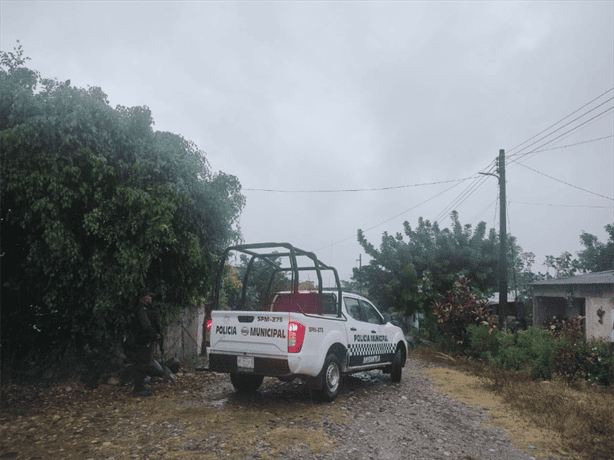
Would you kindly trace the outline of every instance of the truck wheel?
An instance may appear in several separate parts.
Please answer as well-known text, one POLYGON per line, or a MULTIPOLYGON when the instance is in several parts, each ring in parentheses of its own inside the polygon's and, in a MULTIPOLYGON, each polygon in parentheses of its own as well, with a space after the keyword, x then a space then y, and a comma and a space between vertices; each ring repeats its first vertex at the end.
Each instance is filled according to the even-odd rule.
POLYGON ((237 373, 231 373, 230 376, 231 381, 234 387, 238 392, 245 393, 252 393, 256 391, 261 385, 265 376, 260 375, 237 373))
POLYGON ((339 359, 336 355, 331 353, 326 358, 321 372, 317 378, 316 385, 316 398, 329 402, 334 400, 339 394, 343 376, 339 359))
POLYGON ((397 348, 391 366, 391 370, 390 374, 391 378, 391 381, 396 383, 400 382, 402 377, 403 357, 403 352, 401 348, 397 348))

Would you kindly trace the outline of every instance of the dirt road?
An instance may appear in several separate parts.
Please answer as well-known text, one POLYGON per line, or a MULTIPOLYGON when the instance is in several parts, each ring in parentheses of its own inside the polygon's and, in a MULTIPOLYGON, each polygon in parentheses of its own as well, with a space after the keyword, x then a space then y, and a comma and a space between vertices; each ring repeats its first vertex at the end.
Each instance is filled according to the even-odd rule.
POLYGON ((459 372, 425 362, 410 355, 401 383, 393 384, 387 376, 377 372, 359 374, 345 379, 341 396, 332 403, 312 402, 307 385, 299 381, 287 383, 267 378, 257 394, 244 397, 235 393, 226 375, 195 372, 180 374, 176 382, 153 385, 154 397, 136 398, 130 395, 130 388, 105 385, 94 391, 84 390, 80 384, 63 384, 36 396, 27 409, 12 405, 10 413, 3 413, 0 425, 0 458, 49 460, 78 459, 109 460, 113 459, 184 460, 219 459, 291 459, 322 458, 339 460, 352 459, 440 459, 521 460, 555 458, 557 442, 555 434, 542 432, 505 412, 501 404, 475 381, 459 372), (473 407, 454 398, 478 405, 473 407), (504 427, 489 426, 492 422, 504 427))

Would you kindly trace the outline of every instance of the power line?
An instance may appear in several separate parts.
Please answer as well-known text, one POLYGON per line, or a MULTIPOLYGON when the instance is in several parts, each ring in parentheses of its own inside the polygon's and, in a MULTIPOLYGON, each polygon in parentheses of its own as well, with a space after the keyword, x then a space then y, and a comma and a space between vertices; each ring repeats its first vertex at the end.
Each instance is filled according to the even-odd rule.
MULTIPOLYGON (((479 180, 475 180, 449 205, 441 212, 437 216, 435 220, 436 221, 443 217, 454 208, 459 206, 469 199, 485 182, 486 178, 479 180)), ((573 112, 539 133, 522 143, 512 149, 513 150, 537 137, 584 108, 614 89, 613 87, 573 112)), ((550 133, 522 149, 523 150, 543 140, 572 123, 583 117, 610 101, 614 99, 613 97, 591 109, 550 133)), ((611 107, 588 120, 539 146, 538 149, 547 145, 599 117, 613 109, 613 107, 611 107)), ((506 161, 507 164, 511 164, 530 154, 538 152, 535 150, 523 153, 519 152, 506 158, 508 159, 517 155, 518 158, 511 161, 506 161)), ((577 145, 592 141, 587 141, 569 145, 577 145)), ((491 166, 488 172, 492 171, 494 167, 491 166)))
POLYGON ((527 166, 521 163, 516 163, 519 165, 535 172, 549 178, 567 185, 594 195, 614 201, 614 198, 608 197, 582 188, 574 185, 553 177, 541 172, 527 166))
MULTIPOLYGON (((438 214, 434 221, 438 221, 445 216, 454 209, 461 205, 483 185, 487 178, 484 176, 480 176, 471 183, 467 187, 463 192, 448 205, 438 214)), ((489 173, 494 170, 495 166, 495 162, 494 159, 487 168, 487 172, 489 173)))
POLYGON ((614 86, 603 93, 587 103, 573 112, 566 116, 547 128, 525 141, 509 150, 508 153, 510 153, 522 145, 526 143, 550 129, 579 111, 590 104, 603 96, 614 89, 614 86))
POLYGON ((491 202, 483 209, 474 216, 470 221, 471 224, 473 225, 480 215, 484 213, 487 210, 494 204, 499 200, 498 195, 497 193, 497 197, 491 202))
POLYGON ((500 200, 499 198, 500 196, 498 191, 497 193, 497 199, 495 205, 495 212, 493 222, 493 228, 496 228, 497 217, 498 213, 499 204, 500 200))
POLYGON ((244 188, 241 190, 250 191, 262 191, 267 192, 290 193, 330 193, 353 192, 378 191, 422 186, 444 184, 454 182, 460 182, 468 180, 476 176, 470 176, 465 178, 459 179, 426 183, 404 185, 379 188, 359 189, 348 189, 326 190, 289 190, 267 189, 244 188))
POLYGON ((528 153, 540 153, 548 151, 570 147, 597 141, 605 139, 614 137, 614 135, 608 135, 610 136, 605 136, 600 138, 594 139, 589 140, 572 144, 541 150, 535 150, 528 153))
POLYGON ((512 203, 531 205, 541 206, 560 207, 566 207, 587 208, 611 208, 611 206, 605 206, 583 205, 571 205, 559 204, 537 203, 526 202, 514 201, 509 201, 512 203))
MULTIPOLYGON (((426 203, 448 191, 453 188, 459 185, 459 183, 457 183, 443 191, 412 207, 386 220, 363 231, 365 233, 366 233, 406 213, 426 203)), ((356 235, 353 235, 346 238, 330 244, 331 245, 324 246, 315 250, 318 251, 346 241, 356 237, 356 235)))
MULTIPOLYGON (((543 146, 548 144, 568 133, 577 129, 591 121, 608 112, 614 109, 614 107, 611 107, 606 110, 600 113, 594 117, 578 125, 553 139, 549 141, 537 148, 543 147, 543 146)), ((597 108, 606 103, 614 99, 614 97, 592 109, 591 110, 560 127, 556 130, 529 145, 525 149, 550 136, 561 129, 576 121, 597 108)), ((511 161, 508 161, 507 164, 510 164, 516 162, 521 158, 531 153, 535 153, 533 151, 520 154, 520 152, 509 156, 508 159, 515 156, 520 155, 519 157, 511 161)))
MULTIPOLYGON (((585 124, 583 124, 581 128, 579 127, 577 128, 583 129, 587 128, 603 117, 603 114, 601 114, 595 117, 594 117, 585 124)), ((561 136, 556 140, 556 144, 565 139, 575 134, 573 129, 568 131, 561 136)), ((526 156, 525 161, 533 157, 537 152, 541 152, 546 151, 551 149, 544 149, 542 150, 534 150, 526 153, 527 154, 522 157, 526 156)), ((581 142, 576 144, 578 145, 587 142, 591 142, 589 141, 581 142)), ((568 144, 572 146, 575 144, 568 144)), ((552 149, 558 148, 556 147, 552 149)))

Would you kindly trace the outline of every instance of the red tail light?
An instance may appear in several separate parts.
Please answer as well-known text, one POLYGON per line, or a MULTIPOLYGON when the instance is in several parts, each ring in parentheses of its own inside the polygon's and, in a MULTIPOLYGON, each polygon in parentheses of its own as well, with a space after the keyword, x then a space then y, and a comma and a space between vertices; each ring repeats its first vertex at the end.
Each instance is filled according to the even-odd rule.
POLYGON ((305 335, 305 326, 298 322, 294 321, 290 321, 288 325, 288 353, 297 353, 301 351, 301 350, 305 335))
POLYGON ((211 329, 212 325, 212 319, 209 319, 206 324, 206 327, 208 330, 211 329))

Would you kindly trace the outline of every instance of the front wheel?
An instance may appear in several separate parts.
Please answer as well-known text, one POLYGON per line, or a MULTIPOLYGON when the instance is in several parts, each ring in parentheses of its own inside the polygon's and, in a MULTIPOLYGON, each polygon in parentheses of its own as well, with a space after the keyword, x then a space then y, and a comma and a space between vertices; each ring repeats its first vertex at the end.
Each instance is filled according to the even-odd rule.
POLYGON ((231 373, 230 376, 231 381, 234 387, 238 392, 245 393, 251 393, 256 392, 263 382, 264 376, 260 375, 237 373, 231 373))
POLYGON ((334 354, 329 354, 326 358, 322 370, 317 378, 316 385, 316 394, 317 398, 329 402, 334 400, 339 394, 342 381, 342 372, 339 358, 334 354))
POLYGON ((397 348, 391 366, 391 370, 390 374, 391 378, 391 381, 396 383, 400 382, 402 377, 403 357, 403 351, 401 348, 397 348))

